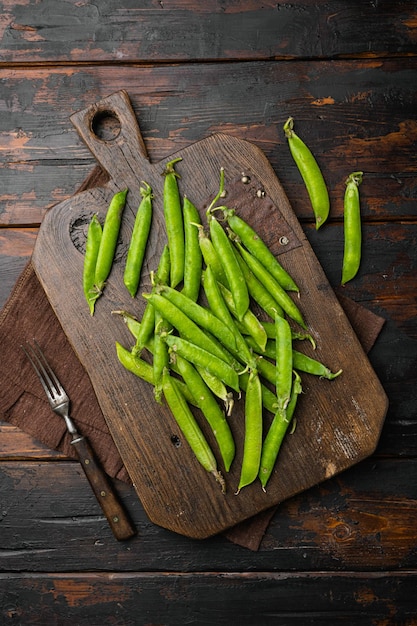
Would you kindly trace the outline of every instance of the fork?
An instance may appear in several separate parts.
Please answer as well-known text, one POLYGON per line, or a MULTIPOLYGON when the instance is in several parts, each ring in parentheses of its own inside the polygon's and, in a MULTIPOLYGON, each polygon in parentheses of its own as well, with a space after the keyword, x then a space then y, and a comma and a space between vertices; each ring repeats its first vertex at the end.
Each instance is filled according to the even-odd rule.
POLYGON ((67 429, 72 437, 71 444, 73 445, 86 476, 117 540, 125 540, 135 535, 136 531, 129 517, 106 475, 100 466, 87 439, 78 433, 76 426, 70 416, 70 400, 62 385, 47 361, 38 343, 34 339, 33 346, 27 342, 25 346, 21 346, 38 376, 53 411, 64 419, 67 429))

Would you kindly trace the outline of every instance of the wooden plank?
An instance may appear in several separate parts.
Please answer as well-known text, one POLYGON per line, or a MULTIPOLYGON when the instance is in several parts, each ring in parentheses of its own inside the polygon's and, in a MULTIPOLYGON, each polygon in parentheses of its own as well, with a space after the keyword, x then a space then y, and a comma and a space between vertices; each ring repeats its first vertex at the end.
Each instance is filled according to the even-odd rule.
POLYGON ((67 626, 115 625, 134 626, 138 624, 167 624, 174 626, 197 622, 203 626, 215 623, 224 626, 237 623, 247 626, 283 623, 293 626, 330 626, 349 623, 358 626, 374 626, 378 624, 403 624, 415 626, 415 587, 417 580, 415 572, 395 573, 385 571, 374 575, 329 573, 286 574, 246 572, 227 575, 218 573, 180 574, 169 573, 87 574, 70 573, 63 575, 46 573, 32 576, 18 574, 0 578, 3 624, 26 623, 42 626, 46 623, 67 626), (246 597, 250 602, 241 601, 246 597))
POLYGON ((367 571, 417 569, 415 516, 417 512, 416 459, 371 458, 326 482, 286 501, 279 507, 256 554, 233 544, 220 535, 200 541, 182 537, 152 524, 138 501, 133 488, 116 481, 117 488, 138 530, 138 536, 125 544, 116 542, 77 462, 27 462, 0 462, 1 507, 0 572, 44 572, 133 571, 248 572, 256 565, 257 571, 367 571))
POLYGON ((417 53, 414 29, 416 16, 414 3, 399 4, 364 2, 357 6, 338 1, 331 5, 303 0, 288 3, 264 2, 260 5, 256 0, 246 0, 238 5, 214 0, 200 3, 195 0, 179 0, 167 3, 148 0, 137 6, 126 0, 120 2, 106 1, 99 6, 72 1, 63 3, 47 0, 39 6, 32 0, 25 3, 9 0, 3 2, 1 26, 3 45, 1 56, 2 63, 65 62, 119 61, 144 62, 182 61, 208 59, 319 58, 343 56, 403 54, 417 53))
POLYGON ((69 120, 72 113, 117 90, 129 87, 129 92, 151 160, 156 161, 216 132, 221 131, 252 142, 263 150, 282 183, 299 220, 312 220, 311 211, 301 178, 291 158, 281 127, 288 116, 294 115, 296 128, 317 157, 329 187, 332 201, 331 218, 341 219, 345 177, 353 170, 360 169, 366 172, 362 189, 364 217, 379 219, 401 219, 414 213, 417 125, 415 121, 417 94, 415 83, 417 60, 413 58, 400 59, 317 62, 265 62, 222 64, 198 64, 144 67, 118 66, 78 66, 25 69, 0 68, 2 112, 0 131, 0 171, 3 185, 0 206, 0 225, 40 223, 47 207, 71 195, 94 165, 91 155, 78 138, 69 120))

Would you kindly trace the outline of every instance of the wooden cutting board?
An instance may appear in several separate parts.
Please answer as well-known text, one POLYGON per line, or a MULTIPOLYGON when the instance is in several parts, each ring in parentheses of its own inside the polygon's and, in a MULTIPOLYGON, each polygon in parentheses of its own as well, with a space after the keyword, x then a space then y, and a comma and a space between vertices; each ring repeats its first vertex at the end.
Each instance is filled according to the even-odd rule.
MULTIPOLYGON (((387 409, 387 397, 320 266, 293 212, 283 189, 265 155, 253 144, 224 134, 215 134, 182 150, 159 163, 150 163, 128 95, 122 90, 72 116, 72 122, 97 160, 110 176, 110 181, 105 187, 88 190, 57 205, 47 213, 41 227, 33 255, 34 267, 55 312, 76 353, 88 372, 108 426, 146 512, 154 523, 190 537, 203 538, 219 532, 259 512, 348 468, 373 452, 378 440, 387 409), (180 188, 199 208, 204 220, 204 208, 218 191, 220 167, 225 167, 226 187, 232 191, 226 201, 238 206, 240 214, 258 230, 300 286, 300 298, 296 301, 317 343, 315 352, 304 342, 300 349, 322 361, 333 370, 343 369, 343 374, 332 382, 307 375, 303 376, 303 393, 297 407, 297 424, 295 433, 286 437, 276 468, 265 494, 258 481, 235 495, 239 477, 244 432, 243 401, 237 401, 230 421, 238 450, 231 471, 226 477, 228 491, 223 495, 217 483, 198 464, 168 410, 154 401, 151 387, 124 369, 116 358, 115 341, 131 348, 132 339, 119 316, 112 315, 112 310, 124 308, 141 317, 145 302, 140 294, 150 290, 150 272, 155 270, 166 239, 162 202, 164 164, 175 157, 183 157, 177 166, 180 188), (83 248, 87 224, 95 211, 103 218, 113 193, 129 188, 117 257, 103 297, 98 301, 94 318, 89 315, 82 288, 83 248), (139 191, 141 181, 149 182, 154 191, 154 217, 139 294, 134 300, 127 294, 122 278, 125 257, 140 196, 139 191), (93 130, 102 116, 117 118, 120 129, 118 136, 109 140, 98 137, 93 130), (251 179, 248 185, 241 184, 242 172, 251 179)), ((266 424, 272 416, 265 415, 266 424)))

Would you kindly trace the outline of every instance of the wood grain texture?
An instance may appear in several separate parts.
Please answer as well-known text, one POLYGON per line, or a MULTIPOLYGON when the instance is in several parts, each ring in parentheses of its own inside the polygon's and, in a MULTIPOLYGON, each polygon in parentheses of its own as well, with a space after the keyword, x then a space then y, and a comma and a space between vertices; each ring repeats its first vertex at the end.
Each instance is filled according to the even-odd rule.
POLYGON ((395 59, 281 62, 266 61, 225 64, 207 63, 141 66, 110 66, 92 65, 21 69, 0 68, 1 90, 0 101, 4 110, 0 126, 2 194, 0 201, 0 226, 40 224, 47 208, 71 195, 96 163, 70 123, 70 115, 113 92, 127 87, 151 161, 156 162, 181 149, 216 132, 224 132, 253 143, 262 149, 282 183, 297 216, 302 221, 312 221, 311 210, 301 178, 291 158, 282 129, 289 114, 295 118, 296 128, 311 148, 323 171, 332 198, 331 219, 342 219, 344 182, 350 171, 361 170, 366 173, 361 188, 363 218, 373 220, 415 218, 415 172, 417 157, 416 93, 413 81, 417 65, 416 58, 395 59))
POLYGON ((51 457, 50 461, 5 461, 0 463, 0 476, 2 487, 1 527, 0 542, 0 572, 75 572, 79 571, 128 572, 247 572, 254 569, 261 572, 347 572, 373 572, 415 570, 417 555, 415 547, 416 483, 416 460, 392 458, 368 459, 320 485, 282 503, 267 530, 260 549, 256 554, 233 544, 220 535, 200 541, 172 533, 150 522, 133 488, 116 480, 117 489, 138 530, 138 535, 127 544, 116 542, 84 475, 76 462, 56 461, 51 457))
MULTIPOLYGON (((334 370, 343 369, 343 375, 324 390, 322 380, 312 377, 302 385, 306 395, 300 400, 299 423, 295 436, 289 440, 265 495, 256 482, 236 496, 244 432, 243 403, 236 402, 231 426, 235 434, 238 452, 234 468, 227 477, 228 493, 224 496, 214 481, 196 462, 186 444, 179 450, 169 443, 172 433, 177 431, 166 407, 155 405, 151 386, 136 380, 117 363, 114 344, 118 337, 119 320, 110 314, 113 309, 130 308, 122 278, 124 263, 116 265, 92 320, 84 303, 81 281, 83 259, 71 240, 71 225, 94 206, 102 208, 110 199, 109 189, 129 187, 129 194, 121 238, 128 241, 139 199, 140 180, 145 180, 152 186, 154 197, 153 226, 148 244, 151 254, 139 291, 149 290, 149 273, 156 264, 165 242, 162 200, 163 194, 163 165, 149 163, 127 93, 118 92, 72 116, 73 121, 87 145, 113 180, 109 188, 85 192, 53 208, 46 216, 39 233, 33 257, 34 267, 63 328, 90 377, 107 423, 143 505, 154 522, 186 535, 201 538, 217 533, 354 464, 374 451, 386 412, 386 396, 308 243, 281 187, 265 157, 255 146, 226 135, 214 135, 177 153, 183 160, 177 167, 183 187, 181 193, 186 193, 200 210, 204 222, 204 206, 215 195, 220 168, 225 167, 226 185, 244 172, 259 182, 265 193, 265 223, 270 234, 278 229, 278 215, 283 216, 298 245, 279 257, 301 288, 299 306, 319 346, 316 356, 334 370), (103 141, 91 132, 94 120, 104 111, 114 113, 120 121, 120 133, 113 141, 103 141), (64 286, 61 278, 65 275, 71 278, 64 286)), ((140 297, 131 304, 132 311, 140 318, 145 302, 140 297)), ((248 194, 246 213, 241 216, 250 221, 251 202, 248 194)), ((266 239, 267 230, 260 230, 260 235, 266 239)))
POLYGON ((346 56, 367 56, 395 54, 415 54, 417 50, 414 33, 415 15, 413 3, 403 2, 376 3, 369 1, 348 5, 342 1, 333 2, 330 11, 327 4, 308 0, 298 0, 288 3, 246 1, 237 3, 214 0, 198 4, 191 0, 178 0, 171 2, 147 0, 139 5, 127 1, 103 0, 98 4, 70 2, 43 1, 39 7, 34 0, 22 3, 6 0, 1 28, 3 48, 0 59, 4 62, 63 62, 119 61, 127 58, 133 61, 150 62, 170 61, 174 62, 201 59, 217 59, 312 58, 346 56))
POLYGON ((389 572, 371 576, 358 575, 352 576, 317 573, 302 575, 253 572, 224 575, 216 573, 185 574, 171 573, 166 574, 102 575, 93 573, 81 575, 51 575, 43 574, 24 577, 18 574, 0 580, 4 624, 14 624, 17 619, 41 626, 46 620, 68 626, 75 622, 81 626, 93 624, 133 626, 137 624, 193 624, 197 615, 199 624, 207 626, 215 622, 222 626, 227 626, 237 619, 241 625, 288 623, 301 626, 316 620, 311 610, 320 615, 320 625, 332 626, 336 623, 348 623, 357 626, 371 626, 387 624, 404 624, 411 626, 415 624, 413 596, 416 582, 415 574, 407 572, 394 574, 389 572), (42 597, 42 614, 37 614, 32 597, 42 597), (252 599, 247 607, 242 601, 242 594, 252 599), (20 590, 18 598, 14 591, 17 585, 20 590), (111 616, 106 608, 114 605, 111 616), (177 621, 174 616, 182 616, 177 621))

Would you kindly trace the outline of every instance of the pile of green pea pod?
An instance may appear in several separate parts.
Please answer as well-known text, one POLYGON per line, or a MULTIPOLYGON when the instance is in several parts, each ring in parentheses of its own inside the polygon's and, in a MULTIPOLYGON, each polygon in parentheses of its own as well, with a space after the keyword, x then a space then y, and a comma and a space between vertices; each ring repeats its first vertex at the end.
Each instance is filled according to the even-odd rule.
MULTIPOLYGON (((183 434, 201 465, 215 477, 225 492, 227 483, 221 470, 228 473, 235 458, 236 446, 229 422, 233 414, 234 398, 244 394, 245 432, 240 477, 236 493, 259 478, 264 491, 274 468, 281 444, 292 420, 298 397, 302 390, 300 373, 304 372, 331 380, 340 374, 331 372, 324 364, 295 350, 292 343, 296 339, 313 339, 306 331, 306 324, 289 291, 298 292, 298 286, 273 255, 257 233, 232 209, 218 203, 224 197, 224 170, 220 171, 220 189, 206 213, 206 224, 202 223, 199 212, 186 195, 181 199, 175 167, 176 159, 166 165, 163 198, 167 240, 153 277, 151 294, 141 294, 147 301, 141 321, 126 311, 120 311, 134 338, 134 345, 129 350, 116 341, 117 357, 124 367, 152 385, 156 402, 166 402, 183 434), (206 419, 215 436, 222 467, 203 433, 196 414, 206 419), (269 428, 265 429, 264 410, 272 413, 269 428), (268 321, 260 321, 253 304, 263 311, 268 321)), ((88 230, 83 280, 85 296, 93 316, 96 299, 102 295, 111 269, 127 190, 113 196, 102 228, 95 215, 88 230)), ((135 297, 140 281, 141 270, 152 221, 152 189, 144 182, 141 191, 143 197, 137 212, 124 271, 124 283, 131 296, 135 297)))

